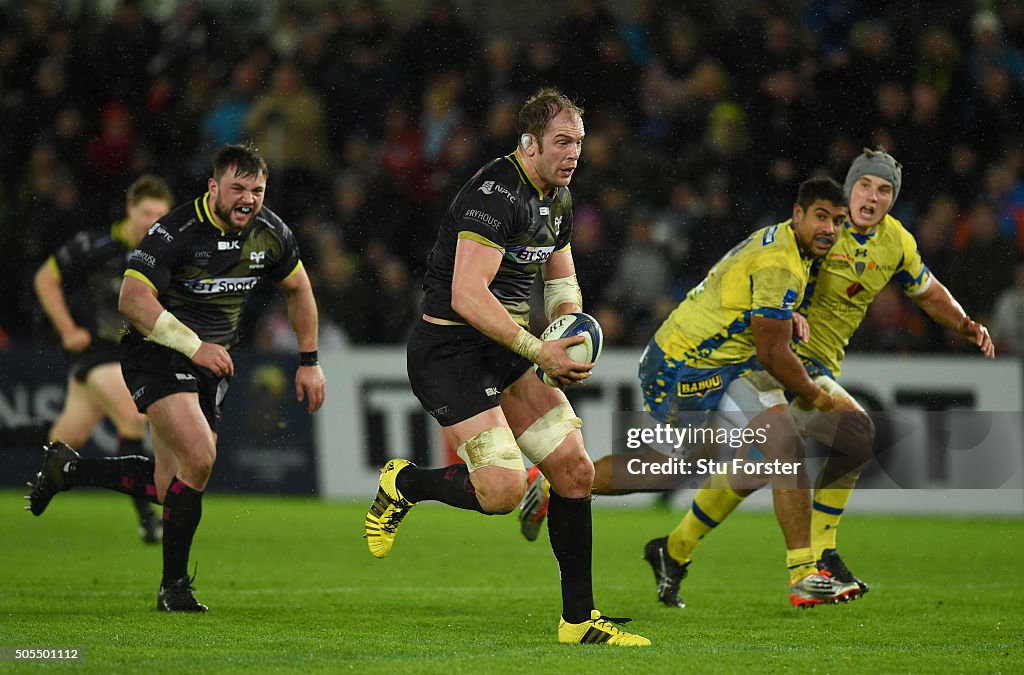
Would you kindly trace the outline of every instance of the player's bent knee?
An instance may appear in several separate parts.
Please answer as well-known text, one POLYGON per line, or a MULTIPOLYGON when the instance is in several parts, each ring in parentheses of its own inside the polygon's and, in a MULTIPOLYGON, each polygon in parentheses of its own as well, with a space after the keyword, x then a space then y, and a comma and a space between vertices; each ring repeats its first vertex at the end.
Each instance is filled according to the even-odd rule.
POLYGON ((486 513, 497 515, 510 513, 518 506, 524 495, 526 486, 525 475, 524 471, 513 471, 498 467, 483 467, 472 474, 472 479, 480 505, 486 513))
MULTIPOLYGON (((515 440, 521 450, 535 465, 539 465, 555 451, 572 432, 582 428, 582 420, 577 416, 568 401, 554 407, 535 421, 515 440)), ((591 465, 591 480, 593 468, 591 465)))

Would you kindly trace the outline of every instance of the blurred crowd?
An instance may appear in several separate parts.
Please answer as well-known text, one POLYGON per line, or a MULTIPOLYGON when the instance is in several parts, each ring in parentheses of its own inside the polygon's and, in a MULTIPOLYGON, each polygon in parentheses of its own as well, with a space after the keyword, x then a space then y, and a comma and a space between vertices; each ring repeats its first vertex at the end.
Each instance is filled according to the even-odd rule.
MULTIPOLYGON (((598 0, 571 0, 528 38, 477 28, 455 1, 432 0, 412 23, 398 24, 383 0, 281 3, 273 21, 211 11, 199 2, 180 0, 169 17, 157 23, 138 0, 122 0, 111 17, 62 13, 61 3, 33 0, 0 5, 0 236, 6 269, 0 301, 0 346, 55 340, 32 295, 31 274, 54 249, 79 230, 107 227, 123 211, 126 186, 145 171, 170 181, 180 203, 204 193, 212 152, 223 144, 252 139, 272 167, 266 204, 289 222, 299 239, 320 307, 324 350, 349 344, 401 342, 418 311, 420 276, 441 215, 460 185, 483 163, 515 149, 515 113, 524 98, 544 84, 559 87, 584 106, 587 138, 571 187, 575 206, 574 252, 587 310, 599 318, 610 344, 640 345, 717 258, 753 229, 789 217, 799 181, 823 173, 840 180, 861 147, 882 145, 904 165, 902 190, 893 212, 916 236, 926 263, 974 317, 989 324, 1001 353, 1024 352, 1024 131, 1024 2, 907 1, 881 12, 859 0, 809 0, 805 2, 636 2, 625 19, 598 0)), ((906 352, 967 350, 890 287, 878 297, 854 342, 854 349, 906 352)), ((243 323, 244 345, 263 350, 294 350, 283 304, 271 287, 257 293, 243 323)))

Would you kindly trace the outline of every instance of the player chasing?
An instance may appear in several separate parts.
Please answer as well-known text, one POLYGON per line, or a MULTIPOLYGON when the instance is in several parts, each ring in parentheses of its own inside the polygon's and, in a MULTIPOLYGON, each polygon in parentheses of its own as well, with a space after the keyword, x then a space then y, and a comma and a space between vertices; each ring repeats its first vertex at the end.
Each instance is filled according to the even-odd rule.
MULTIPOLYGON (((825 410, 848 407, 849 403, 832 395, 813 382, 790 347, 794 328, 793 313, 803 298, 811 263, 826 256, 847 216, 847 202, 841 186, 831 179, 810 179, 801 183, 790 220, 755 231, 725 255, 662 324, 640 358, 640 378, 646 408, 659 422, 675 424, 697 415, 725 421, 763 440, 741 452, 758 452, 770 461, 797 467, 794 475, 780 474, 771 477, 776 517, 785 538, 790 600, 796 607, 843 601, 855 592, 856 584, 842 583, 817 569, 810 543, 810 496, 800 454, 801 444, 783 389, 793 392, 814 409, 825 410)), ((677 590, 687 571, 689 551, 680 549, 682 532, 695 532, 697 540, 712 529, 738 504, 737 491, 751 489, 745 477, 718 473, 709 478, 707 496, 673 533, 648 542, 643 555, 654 570, 660 601, 673 607, 684 607, 677 590)), ((602 460, 603 474, 595 478, 595 493, 611 492, 611 462, 602 460)), ((536 509, 520 511, 521 522, 528 524, 538 518, 536 509)), ((535 480, 529 488, 534 492, 544 489, 535 480)), ((686 447, 687 458, 698 449, 686 447)))
MULTIPOLYGON (((153 175, 143 175, 131 184, 127 193, 126 216, 104 231, 82 232, 64 244, 40 266, 35 275, 34 284, 37 297, 73 361, 68 378, 67 393, 61 413, 48 432, 48 442, 60 440, 74 448, 82 448, 104 416, 112 420, 118 435, 117 457, 142 456, 147 419, 136 408, 122 376, 118 355, 118 343, 127 323, 118 311, 118 292, 129 255, 153 224, 171 209, 173 202, 171 190, 163 180, 153 175)), ((141 538, 148 543, 160 542, 162 526, 146 497, 133 496, 141 538)), ((39 515, 39 501, 33 501, 26 508, 39 515)))
POLYGON ((528 331, 530 287, 539 270, 544 278, 545 313, 549 320, 583 308, 571 253, 572 213, 568 185, 579 161, 584 133, 582 110, 555 89, 542 89, 525 103, 518 114, 519 144, 513 154, 491 161, 463 186, 445 213, 426 267, 422 320, 415 327, 408 344, 408 369, 412 389, 425 409, 441 424, 446 440, 466 463, 435 469, 418 468, 402 458, 389 461, 382 469, 379 487, 365 521, 365 535, 371 554, 382 559, 390 552, 399 526, 414 505, 427 499, 486 514, 504 514, 514 510, 525 492, 524 453, 551 482, 548 516, 549 537, 560 572, 562 611, 557 632, 559 642, 643 646, 651 644, 646 638, 626 632, 594 608, 591 562, 592 550, 591 486, 594 472, 579 429, 582 425, 561 389, 547 386, 534 374, 534 363, 561 387, 577 384, 589 377, 592 365, 570 360, 565 349, 584 340, 582 336, 543 342, 528 331))
POLYGON ((156 609, 171 612, 205 612, 208 608, 196 600, 187 570, 191 545, 202 514, 202 500, 216 457, 216 443, 222 403, 235 368, 228 350, 238 342, 238 320, 243 303, 260 278, 267 277, 283 292, 301 353, 295 379, 296 395, 312 414, 320 408, 325 398, 325 381, 317 359, 317 309, 293 233, 277 215, 263 206, 269 169, 263 159, 252 146, 229 145, 215 154, 208 192, 158 220, 131 255, 121 288, 119 309, 133 325, 121 342, 122 372, 138 410, 150 419, 155 461, 139 456, 100 460, 82 458, 66 444, 58 442, 48 445, 44 465, 29 496, 33 513, 40 514, 57 492, 81 485, 104 487, 163 504, 163 572, 156 609))
MULTIPOLYGON (((797 398, 789 405, 801 436, 814 438, 831 450, 815 481, 811 520, 811 546, 818 568, 843 584, 857 584, 856 596, 868 592, 869 585, 852 574, 837 551, 837 527, 864 463, 872 456, 874 428, 869 416, 838 382, 847 344, 863 319, 872 300, 892 278, 899 282, 908 296, 936 322, 955 331, 976 346, 989 359, 996 353, 986 327, 970 319, 946 288, 930 272, 921 259, 914 237, 889 213, 900 191, 903 167, 883 149, 866 150, 851 163, 843 188, 850 201, 850 216, 826 258, 812 269, 813 291, 808 292, 799 310, 806 315, 810 339, 796 342, 796 352, 816 384, 845 404, 841 412, 823 413, 797 398)), ((714 526, 704 519, 707 509, 720 515, 715 525, 735 509, 750 491, 717 488, 720 481, 713 476, 699 489, 682 523, 669 537, 669 553, 664 562, 663 584, 659 583, 659 600, 669 606, 681 606, 677 591, 693 552, 704 535, 714 526)), ((594 493, 613 494, 611 456, 597 462, 594 493)), ((520 518, 535 520, 543 506, 524 509, 520 518)), ((540 492, 543 487, 531 483, 530 491, 540 492)))

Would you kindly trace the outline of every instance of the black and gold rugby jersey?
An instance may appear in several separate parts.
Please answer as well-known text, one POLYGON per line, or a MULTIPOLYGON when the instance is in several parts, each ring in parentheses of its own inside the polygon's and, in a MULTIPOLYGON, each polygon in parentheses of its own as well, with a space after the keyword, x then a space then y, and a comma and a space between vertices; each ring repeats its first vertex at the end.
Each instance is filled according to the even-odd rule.
POLYGON ((451 308, 451 290, 457 241, 464 238, 501 250, 503 255, 499 268, 489 289, 521 326, 528 327, 530 288, 540 268, 554 252, 568 249, 572 230, 572 204, 569 190, 563 186, 550 195, 543 195, 530 179, 515 154, 491 161, 477 172, 462 188, 450 204, 442 220, 436 242, 428 257, 423 286, 424 291, 423 310, 428 315, 454 321, 465 321, 451 308))
POLYGON ((130 256, 125 275, 144 282, 156 291, 161 304, 205 341, 231 347, 238 342, 238 323, 244 301, 263 276, 277 283, 299 270, 302 264, 294 235, 281 219, 264 206, 250 226, 240 233, 224 232, 216 225, 208 208, 208 193, 168 213, 153 226, 130 256))
POLYGON ((90 332, 94 339, 104 340, 116 345, 128 323, 118 311, 118 300, 121 283, 131 248, 124 236, 126 220, 120 220, 106 230, 79 233, 60 247, 47 261, 61 283, 69 310, 76 324, 90 332))

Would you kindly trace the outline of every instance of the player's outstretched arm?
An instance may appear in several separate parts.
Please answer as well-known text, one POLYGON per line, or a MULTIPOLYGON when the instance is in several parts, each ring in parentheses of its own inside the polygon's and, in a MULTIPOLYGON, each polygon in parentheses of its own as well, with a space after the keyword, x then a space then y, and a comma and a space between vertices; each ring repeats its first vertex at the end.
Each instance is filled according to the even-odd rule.
POLYGON ((924 292, 912 297, 912 300, 936 322, 955 331, 976 346, 988 358, 995 358, 995 348, 988 331, 984 325, 971 319, 945 286, 937 279, 933 277, 929 286, 924 292))
POLYGON ((297 339, 301 356, 295 379, 297 401, 306 403, 307 410, 311 413, 316 412, 323 405, 326 394, 326 380, 318 361, 317 351, 318 339, 318 313, 309 278, 304 268, 300 266, 296 271, 277 285, 286 298, 289 320, 297 339))

